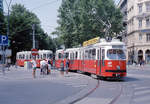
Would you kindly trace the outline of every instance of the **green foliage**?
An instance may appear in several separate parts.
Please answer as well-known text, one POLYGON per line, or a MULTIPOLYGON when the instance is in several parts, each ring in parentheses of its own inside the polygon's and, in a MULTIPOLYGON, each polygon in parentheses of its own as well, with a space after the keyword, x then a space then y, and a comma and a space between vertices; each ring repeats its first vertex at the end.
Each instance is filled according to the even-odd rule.
POLYGON ((58 37, 63 39, 63 45, 64 43, 67 48, 70 47, 72 47, 76 45, 82 44, 83 42, 84 41, 98 36, 102 37, 106 37, 105 35, 105 31, 104 30, 108 27, 100 21, 100 19, 106 23, 107 24, 111 23, 111 27, 109 31, 109 35, 107 33, 107 36, 111 36, 112 38, 114 35, 114 33, 118 33, 122 30, 122 26, 121 19, 122 21, 122 16, 119 10, 115 6, 113 0, 63 0, 62 3, 62 4, 58 11, 59 13, 59 21, 58 19, 59 26, 56 31, 55 33, 57 33, 58 37))
POLYGON ((6 28, 5 19, 2 11, 0 11, 0 34, 2 35, 6 35, 6 28))
POLYGON ((10 32, 9 37, 11 41, 11 45, 10 47, 12 50, 12 60, 15 60, 16 52, 21 51, 28 51, 32 49, 32 34, 33 30, 32 29, 32 25, 35 24, 35 32, 36 48, 41 49, 51 49, 55 50, 55 48, 53 44, 52 39, 46 34, 44 32, 40 25, 40 21, 36 15, 28 10, 22 5, 18 4, 16 4, 12 6, 10 16, 9 15, 10 32))

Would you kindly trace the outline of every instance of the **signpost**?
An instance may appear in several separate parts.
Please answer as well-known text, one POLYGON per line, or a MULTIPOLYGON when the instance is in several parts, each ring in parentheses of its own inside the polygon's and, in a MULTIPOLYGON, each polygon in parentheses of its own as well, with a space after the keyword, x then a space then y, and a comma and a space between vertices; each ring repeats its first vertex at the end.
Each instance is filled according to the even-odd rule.
POLYGON ((4 35, 0 35, 0 45, 5 46, 9 45, 8 44, 8 36, 4 35))
POLYGON ((31 54, 34 56, 38 55, 38 50, 34 48, 34 49, 31 50, 31 54))
POLYGON ((4 75, 5 73, 4 67, 5 61, 5 53, 4 46, 8 46, 8 36, 4 35, 0 35, 0 46, 2 46, 2 50, 3 56, 2 54, 3 58, 2 56, 2 63, 3 65, 2 68, 3 66, 2 71, 4 75))

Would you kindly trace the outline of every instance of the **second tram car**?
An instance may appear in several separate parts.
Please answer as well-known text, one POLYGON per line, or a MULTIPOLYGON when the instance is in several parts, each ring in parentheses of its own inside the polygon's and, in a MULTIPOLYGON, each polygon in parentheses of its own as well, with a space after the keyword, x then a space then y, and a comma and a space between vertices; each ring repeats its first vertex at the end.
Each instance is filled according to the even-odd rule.
MULTIPOLYGON (((83 43, 83 47, 78 48, 74 48, 63 50, 60 51, 63 51, 60 56, 62 60, 69 59, 69 70, 78 70, 83 72, 87 72, 94 75, 102 77, 119 77, 117 78, 125 77, 126 75, 126 58, 125 54, 126 48, 124 43, 117 39, 112 39, 112 41, 108 42, 104 39, 100 39, 99 37, 92 39, 83 43)), ((58 57, 55 59, 59 59, 59 57, 58 57)), ((57 51, 59 55, 60 50, 59 52, 57 51)), ((57 64, 59 63, 57 60, 57 64)))
MULTIPOLYGON (((31 51, 21 51, 23 52, 18 52, 16 56, 16 61, 18 66, 24 66, 24 63, 27 61, 31 61, 32 60, 32 56, 31 51)), ((37 68, 38 67, 40 67, 40 62, 42 59, 51 60, 52 62, 53 52, 50 50, 40 50, 38 51, 38 55, 36 55, 37 68)))

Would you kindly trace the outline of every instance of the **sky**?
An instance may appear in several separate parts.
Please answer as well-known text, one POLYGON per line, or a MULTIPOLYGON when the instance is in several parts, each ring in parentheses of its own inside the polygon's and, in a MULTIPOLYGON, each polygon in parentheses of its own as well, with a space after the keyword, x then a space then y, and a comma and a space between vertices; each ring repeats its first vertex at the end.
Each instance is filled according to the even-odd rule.
MULTIPOLYGON (((57 24, 58 16, 57 18, 58 14, 58 10, 62 0, 12 0, 12 1, 11 5, 18 3, 24 5, 25 7, 26 8, 36 14, 39 19, 40 19, 42 28, 43 28, 45 32, 49 34, 54 31, 55 31, 55 28, 59 25, 57 24)), ((7 12, 7 10, 8 8, 5 1, 7 1, 9 3, 11 0, 4 0, 4 12, 8 13, 7 12)), ((115 0, 115 2, 117 2, 120 0, 115 0)))

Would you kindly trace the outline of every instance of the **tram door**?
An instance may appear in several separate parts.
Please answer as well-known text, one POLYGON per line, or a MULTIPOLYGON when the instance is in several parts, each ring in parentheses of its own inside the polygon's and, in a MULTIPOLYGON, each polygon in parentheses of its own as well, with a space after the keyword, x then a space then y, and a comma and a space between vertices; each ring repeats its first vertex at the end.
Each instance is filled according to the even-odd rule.
POLYGON ((96 74, 101 76, 105 66, 104 60, 105 58, 105 50, 101 48, 99 49, 97 49, 97 70, 96 74))

